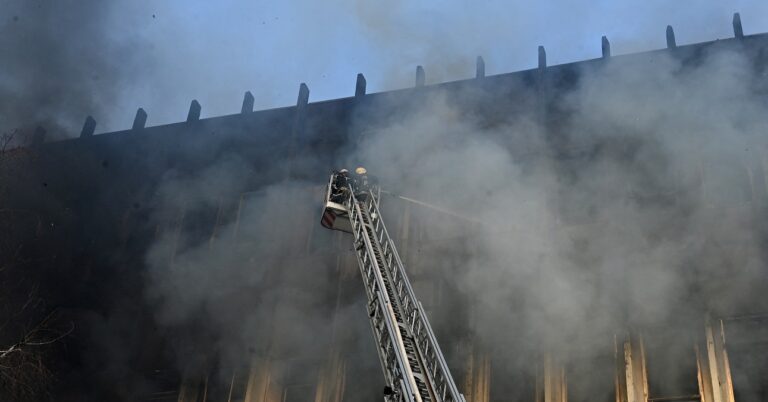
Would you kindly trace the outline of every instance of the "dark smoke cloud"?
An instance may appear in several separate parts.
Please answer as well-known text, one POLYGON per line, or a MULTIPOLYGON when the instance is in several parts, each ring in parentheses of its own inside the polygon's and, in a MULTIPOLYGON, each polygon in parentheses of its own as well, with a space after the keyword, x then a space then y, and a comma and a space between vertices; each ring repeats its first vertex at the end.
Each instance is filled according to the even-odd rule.
POLYGON ((37 1, 14 0, 3 3, 3 14, 0 23, 0 48, 3 54, 3 67, 0 72, 0 117, 3 133, 18 130, 28 132, 39 125, 45 127, 51 139, 72 137, 78 134, 87 115, 92 115, 103 123, 103 117, 115 107, 115 100, 120 96, 129 77, 135 78, 138 64, 148 62, 131 56, 139 42, 134 38, 128 40, 116 34, 124 27, 113 13, 114 3, 94 0, 37 1))

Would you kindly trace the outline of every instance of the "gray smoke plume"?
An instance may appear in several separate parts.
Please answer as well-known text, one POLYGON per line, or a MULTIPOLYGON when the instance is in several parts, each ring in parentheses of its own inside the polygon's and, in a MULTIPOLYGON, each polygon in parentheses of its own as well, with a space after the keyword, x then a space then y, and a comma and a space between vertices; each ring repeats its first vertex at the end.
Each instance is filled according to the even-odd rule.
MULTIPOLYGON (((348 263, 340 265, 340 258, 350 259, 351 244, 338 244, 332 234, 319 226, 318 208, 324 195, 323 184, 291 179, 249 187, 245 184, 253 179, 242 173, 250 170, 247 162, 229 154, 222 157, 222 161, 191 177, 172 173, 166 176, 156 195, 157 205, 152 222, 158 223, 158 236, 146 258, 148 268, 146 297, 155 308, 158 325, 171 331, 178 370, 191 377, 210 374, 211 383, 230 384, 232 373, 246 374, 258 361, 270 361, 272 382, 317 385, 317 364, 332 356, 336 344, 343 343, 353 355, 364 353, 359 366, 368 372, 378 369, 374 350, 369 342, 364 312, 359 311, 359 299, 340 300, 336 291, 344 277, 350 277, 349 267, 356 268, 348 263), (214 231, 205 226, 194 231, 196 221, 206 212, 216 214, 214 231)), ((378 394, 380 378, 374 377, 374 385, 348 389, 350 396, 362 391, 363 399, 378 394)), ((286 167, 283 162, 275 160, 273 165, 286 167)))
MULTIPOLYGON (((466 216, 467 220, 411 205, 416 235, 399 243, 410 272, 435 274, 445 284, 441 290, 420 280, 415 285, 442 340, 469 337, 491 351, 498 362, 531 370, 531 353, 552 349, 565 359, 595 367, 600 357, 611 353, 613 334, 662 326, 683 327, 688 335, 699 333, 706 313, 720 316, 766 308, 759 298, 765 282, 763 232, 752 220, 766 194, 754 164, 764 164, 765 148, 761 74, 743 55, 712 48, 695 64, 661 53, 646 62, 617 60, 583 70, 577 86, 558 99, 555 109, 566 112, 560 127, 542 126, 535 110, 487 124, 487 116, 469 111, 484 95, 475 89, 461 92, 432 91, 420 106, 395 122, 375 111, 396 107, 384 101, 353 125, 366 135, 347 150, 351 160, 361 161, 390 190, 466 216), (456 298, 469 302, 454 312, 446 307, 456 298), (467 326, 470 334, 451 333, 467 326), (466 317, 468 324, 456 324, 457 317, 466 317)), ((225 224, 217 241, 185 244, 184 233, 161 238, 149 255, 151 296, 161 304, 161 322, 168 324, 200 320, 216 348, 235 362, 245 348, 264 348, 262 342, 276 336, 297 356, 314 356, 318 330, 334 315, 325 304, 335 285, 329 277, 307 279, 317 271, 333 269, 325 260, 292 258, 309 240, 305 231, 319 204, 318 183, 288 181, 260 189, 237 222, 225 224), (267 267, 283 265, 285 272, 304 272, 305 278, 266 278, 267 267), (238 250, 236 230, 258 249, 238 250), (232 302, 250 308, 233 311, 232 302), (179 248, 170 266, 171 248, 179 248), (282 309, 274 316, 264 309, 282 309), (263 317, 279 317, 267 324, 263 317)), ((188 203, 215 204, 204 194, 227 194, 227 186, 244 168, 224 162, 189 182, 168 183, 169 205, 194 210, 188 203)), ((385 197, 387 225, 396 232, 406 203, 385 197)), ((610 394, 610 380, 580 383, 574 390, 599 396, 610 394)), ((365 325, 362 307, 352 307, 339 314, 343 326, 365 325)), ((373 358, 365 329, 352 336, 364 357, 373 358)), ((451 344, 442 345, 459 373, 462 369, 451 344)), ((667 377, 674 383, 685 375, 667 366, 667 377)))
MULTIPOLYGON (((403 200, 384 198, 385 216, 411 272, 440 278, 414 281, 453 366, 461 373, 462 340, 469 338, 494 354, 496 367, 517 367, 530 376, 531 354, 547 349, 596 369, 595 360, 610 350, 613 333, 672 323, 698 332, 704 314, 723 315, 764 310, 764 233, 758 222, 765 199, 765 73, 739 54, 713 51, 698 63, 657 54, 645 64, 615 62, 582 71, 578 86, 557 99, 554 116, 541 116, 536 109, 491 119, 475 109, 484 96, 483 90, 434 91, 404 117, 392 122, 386 112, 398 108, 385 100, 352 124, 354 140, 342 158, 363 163, 390 190, 466 215, 467 220, 410 205, 411 228, 405 226, 403 200)), ((764 3, 699 4, 694 17, 682 5, 663 2, 597 7, 587 2, 545 6, 532 13, 528 3, 491 2, 457 13, 403 2, 381 5, 344 1, 321 6, 307 1, 272 14, 254 6, 220 32, 198 32, 199 10, 144 2, 10 1, 0 22, 0 47, 4 55, 0 78, 0 132, 44 126, 52 139, 77 135, 86 114, 95 115, 100 130, 128 128, 133 108, 147 105, 151 122, 180 120, 191 97, 199 97, 206 116, 235 111, 241 91, 257 88, 257 109, 288 103, 295 82, 307 80, 316 98, 344 96, 352 90, 339 84, 350 70, 366 72, 372 90, 411 86, 414 64, 426 66, 428 83, 471 77, 474 57, 484 55, 491 73, 531 67, 536 44, 548 46, 551 64, 597 56, 599 34, 608 34, 617 54, 664 46, 661 25, 674 24, 680 44, 729 36, 732 7, 743 13, 748 33, 764 30, 757 17, 768 12, 764 3), (336 18, 359 30, 360 35, 322 35, 336 18), (278 40, 263 42, 259 24, 284 24, 278 40), (608 11, 633 18, 606 18, 608 11)), ((330 353, 317 345, 343 345, 360 378, 360 400, 379 395, 380 375, 362 304, 363 294, 338 290, 357 279, 349 238, 323 231, 317 223, 323 183, 291 179, 253 185, 249 162, 227 153, 208 169, 191 175, 166 171, 149 224, 157 231, 148 254, 145 295, 163 332, 168 329, 180 371, 199 364, 223 376, 257 356, 325 361, 330 353), (195 225, 212 217, 218 223, 213 234, 195 225)), ((123 314, 105 318, 99 339, 113 364, 103 376, 119 378, 132 359, 113 340, 134 329, 123 314)), ((280 368, 283 377, 314 376, 299 366, 280 368)), ((332 169, 310 158, 295 165, 332 169)), ((587 383, 584 393, 610 392, 587 383)), ((233 14, 218 8, 208 21, 233 14)), ((671 367, 668 378, 683 377, 671 367)))
MULTIPOLYGON (((561 100, 560 108, 570 116, 553 142, 567 143, 570 160, 554 156, 541 141, 545 130, 531 126, 532 116, 522 116, 516 124, 484 129, 479 118, 465 111, 475 101, 472 94, 436 94, 408 119, 376 130, 362 150, 371 169, 403 193, 464 214, 485 224, 451 226, 453 235, 463 234, 473 253, 460 255, 464 269, 450 269, 449 281, 456 280, 454 287, 477 299, 475 331, 497 354, 513 360, 523 346, 556 350, 568 355, 608 351, 611 334, 650 326, 681 325, 698 331, 707 312, 722 315, 765 309, 758 297, 765 279, 762 229, 751 220, 766 194, 754 166, 762 163, 766 144, 760 133, 764 122, 760 74, 741 55, 712 49, 701 64, 688 64, 669 56, 655 56, 647 66, 610 63, 596 70, 586 69, 578 87, 561 100)), ((432 255, 419 255, 420 264, 450 260, 444 247, 432 255)), ((445 225, 435 216, 424 224, 424 233, 445 233, 445 225)))

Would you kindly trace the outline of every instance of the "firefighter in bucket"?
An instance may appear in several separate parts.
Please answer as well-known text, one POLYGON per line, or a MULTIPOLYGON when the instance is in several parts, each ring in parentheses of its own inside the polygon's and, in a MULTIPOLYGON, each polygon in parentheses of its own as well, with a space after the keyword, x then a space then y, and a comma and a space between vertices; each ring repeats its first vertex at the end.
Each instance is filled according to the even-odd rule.
POLYGON ((332 185, 331 197, 330 201, 340 204, 343 204, 350 192, 350 180, 349 173, 347 169, 342 169, 335 173, 333 178, 332 185))

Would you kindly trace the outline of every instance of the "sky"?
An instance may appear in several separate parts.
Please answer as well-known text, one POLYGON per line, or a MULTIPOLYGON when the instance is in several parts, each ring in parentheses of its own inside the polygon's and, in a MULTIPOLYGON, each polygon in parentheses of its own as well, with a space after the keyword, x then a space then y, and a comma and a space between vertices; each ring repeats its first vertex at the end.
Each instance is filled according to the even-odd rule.
POLYGON ((356 73, 365 73, 370 93, 412 86, 416 65, 424 65, 428 84, 473 77, 476 56, 484 57, 488 76, 535 67, 537 45, 546 46, 549 65, 594 58, 600 55, 600 36, 605 35, 611 40, 613 55, 665 47, 665 25, 674 26, 678 45, 732 37, 731 19, 734 12, 741 12, 745 34, 768 32, 768 2, 754 0, 722 1, 664 1, 660 0, 527 2, 491 0, 473 1, 396 0, 385 2, 343 0, 315 1, 305 0, 283 1, 224 0, 215 2, 170 0, 117 0, 106 2, 91 0, 11 0, 0 20, 0 50, 13 65, 0 70, 0 116, 3 131, 29 125, 59 126, 57 137, 77 136, 85 116, 92 114, 98 122, 96 133, 130 128, 137 107, 143 107, 149 114, 147 126, 183 121, 192 98, 202 103, 202 118, 238 112, 245 90, 254 93, 256 110, 295 104, 299 83, 306 82, 310 89, 310 102, 353 95, 356 73))

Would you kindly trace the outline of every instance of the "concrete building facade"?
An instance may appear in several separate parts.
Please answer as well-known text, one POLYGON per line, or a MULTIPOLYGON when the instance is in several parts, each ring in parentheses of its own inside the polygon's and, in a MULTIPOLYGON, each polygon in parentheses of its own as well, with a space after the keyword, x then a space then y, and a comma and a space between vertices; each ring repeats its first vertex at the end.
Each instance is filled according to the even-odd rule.
MULTIPOLYGON (((701 64, 734 62, 744 72, 753 120, 728 122, 746 133, 765 133, 768 120, 768 48, 768 35, 745 35, 735 17, 733 38, 685 46, 677 45, 672 27, 667 27, 667 49, 614 57, 607 37, 602 40, 603 58, 549 67, 545 49, 539 48, 537 69, 486 77, 484 60, 478 58, 476 78, 425 86, 425 69, 418 67, 414 88, 368 95, 364 76, 358 74, 353 97, 312 103, 308 86, 301 84, 295 106, 253 112, 253 95, 245 93, 241 113, 201 119, 204 106, 193 100, 185 122, 146 128, 147 112, 139 108, 132 129, 93 136, 98 121, 89 116, 78 139, 46 143, 44 129, 36 132, 31 146, 3 151, 0 216, 6 229, 3 259, 24 262, 42 297, 76 328, 52 354, 58 381, 53 388, 54 400, 297 401, 331 402, 377 400, 384 386, 364 310, 363 293, 350 239, 320 227, 320 208, 330 170, 359 163, 379 167, 398 150, 380 139, 396 127, 450 129, 450 125, 405 124, 446 105, 455 121, 472 121, 468 136, 487 137, 525 173, 547 169, 557 181, 544 187, 542 201, 527 207, 510 200, 508 208, 526 211, 525 225, 513 234, 490 234, 487 225, 395 199, 385 199, 386 219, 466 401, 613 401, 620 402, 681 401, 724 402, 766 400, 766 310, 765 224, 768 189, 768 149, 758 135, 736 159, 702 151, 694 162, 639 140, 645 123, 637 123, 638 133, 621 134, 645 115, 640 108, 622 117, 629 124, 618 126, 603 117, 606 105, 645 96, 627 89, 667 74, 685 98, 708 97, 690 77, 719 81, 718 77, 701 75, 701 64), (684 159, 690 170, 683 172, 685 188, 669 188, 656 172, 627 176, 614 183, 633 195, 631 210, 652 211, 653 227, 637 229, 645 250, 659 250, 670 239, 689 239, 698 259, 667 269, 683 271, 663 291, 678 292, 662 313, 646 313, 641 303, 659 297, 644 291, 668 277, 588 269, 615 251, 593 241, 615 223, 599 210, 615 203, 583 201, 596 166, 615 160, 630 171, 684 159), (547 317, 549 305, 568 305, 569 291, 550 285, 558 280, 548 266, 556 241, 577 252, 573 280, 589 283, 582 317, 607 317, 583 320, 584 332, 557 312, 547 317), (526 265, 525 274, 515 273, 504 297, 485 297, 476 287, 504 276, 483 277, 483 267, 505 265, 479 257, 491 252, 483 246, 501 238, 529 251, 524 259, 505 263, 526 265), (691 236, 715 226, 739 227, 738 236, 691 236), (573 99, 586 88, 602 88, 586 98, 601 97, 599 105, 573 99), (599 141, 584 141, 578 131, 586 120, 599 141), (702 267, 704 260, 721 265, 722 271, 702 267), (696 217, 674 225, 679 215, 696 217)), ((399 191, 412 190, 423 181, 398 176, 395 167, 382 174, 382 184, 399 191)), ((489 182, 504 194, 505 173, 491 172, 470 182, 489 182)), ((482 193, 469 196, 478 210, 494 208, 495 194, 482 193)), ((683 112, 670 108, 663 118, 672 125, 690 126, 683 112)))

